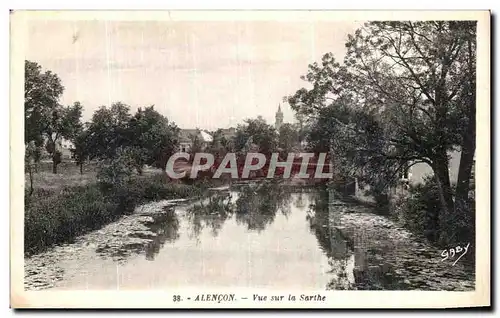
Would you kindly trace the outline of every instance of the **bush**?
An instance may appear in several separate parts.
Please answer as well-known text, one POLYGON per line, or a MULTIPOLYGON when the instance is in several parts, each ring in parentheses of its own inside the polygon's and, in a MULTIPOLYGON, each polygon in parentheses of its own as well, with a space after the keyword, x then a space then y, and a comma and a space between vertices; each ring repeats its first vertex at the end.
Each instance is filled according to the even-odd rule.
POLYGON ((448 215, 439 217, 442 212, 438 186, 435 178, 427 178, 423 184, 414 185, 410 187, 407 197, 400 199, 395 205, 399 219, 403 221, 405 227, 414 233, 423 235, 432 242, 442 246, 447 246, 451 244, 465 244, 474 242, 475 232, 475 203, 472 198, 463 209, 457 209, 448 215))
POLYGON ((438 240, 440 231, 439 224, 439 216, 441 208, 438 186, 434 178, 428 178, 424 183, 410 186, 408 193, 408 196, 395 205, 400 205, 400 214, 399 219, 404 221, 404 226, 414 233, 422 235, 431 241, 435 242, 438 240))
POLYGON ((30 254, 36 252, 47 246, 73 238, 110 220, 112 215, 116 210, 116 206, 114 202, 108 198, 104 197, 96 185, 91 186, 75 187, 70 192, 63 195, 59 195, 44 197, 38 197, 27 206, 25 214, 25 253, 30 254))
MULTIPOLYGON (((468 242, 475 246, 475 200, 470 197, 468 202, 464 202, 465 205, 460 208, 457 205, 455 208, 455 212, 445 216, 441 223, 440 243, 447 246, 453 244, 453 245, 458 244, 466 245, 468 242)), ((458 204, 455 200, 456 205, 458 204)))
POLYGON ((117 186, 121 186, 125 183, 130 181, 135 168, 135 164, 134 159, 132 153, 127 149, 129 148, 123 149, 118 149, 116 157, 106 160, 99 162, 98 168, 97 179, 103 188, 109 188, 117 186))

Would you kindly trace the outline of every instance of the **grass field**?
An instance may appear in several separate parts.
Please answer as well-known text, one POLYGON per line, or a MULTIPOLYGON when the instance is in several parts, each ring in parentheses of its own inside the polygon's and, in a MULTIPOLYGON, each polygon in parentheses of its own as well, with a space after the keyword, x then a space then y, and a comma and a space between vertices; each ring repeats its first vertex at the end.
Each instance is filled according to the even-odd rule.
MULTIPOLYGON (((52 174, 52 162, 40 162, 37 168, 37 172, 33 173, 33 186, 35 191, 39 189, 50 190, 59 190, 65 188, 76 186, 83 186, 91 183, 96 182, 97 168, 97 164, 93 163, 84 165, 83 170, 83 174, 80 174, 80 169, 75 163, 69 162, 64 162, 58 165, 58 174, 52 174)), ((29 185, 29 175, 25 173, 25 183, 28 188, 29 185)))
MULTIPOLYGON (((83 174, 80 173, 80 168, 73 162, 67 161, 58 165, 57 174, 52 173, 52 162, 42 162, 38 164, 37 172, 33 173, 33 186, 36 191, 41 189, 47 191, 53 191, 57 192, 66 188, 86 185, 97 182, 97 163, 93 162, 84 164, 83 169, 83 174)), ((143 172, 143 176, 148 176, 161 175, 161 170, 147 167, 143 172)), ((26 187, 29 187, 29 174, 25 173, 25 183, 26 187)))

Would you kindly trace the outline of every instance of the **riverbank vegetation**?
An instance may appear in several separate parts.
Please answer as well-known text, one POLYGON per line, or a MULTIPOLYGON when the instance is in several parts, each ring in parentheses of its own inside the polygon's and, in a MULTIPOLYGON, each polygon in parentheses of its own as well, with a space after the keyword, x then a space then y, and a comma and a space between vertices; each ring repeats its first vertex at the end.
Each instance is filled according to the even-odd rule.
POLYGON ((336 171, 357 179, 361 188, 366 185, 380 204, 393 208, 398 205, 389 205, 396 188, 406 192, 404 206, 399 209, 401 218, 406 218, 404 223, 414 230, 426 233, 437 243, 442 245, 474 242, 473 208, 474 200, 471 196, 475 150, 476 98, 476 23, 469 21, 429 21, 425 22, 393 21, 367 23, 349 36, 345 44, 347 52, 342 62, 338 62, 331 53, 326 53, 320 62, 311 63, 304 78, 308 85, 287 98, 290 105, 305 121, 309 132, 307 138, 309 145, 318 151, 330 151, 334 154, 336 171), (434 178, 433 184, 409 187, 400 181, 415 164, 426 164, 434 178), (450 156, 451 152, 459 152, 460 162, 456 173, 457 181, 450 177, 450 156))
MULTIPOLYGON (((166 183, 162 171, 154 170, 142 175, 134 174, 129 174, 126 179, 121 176, 112 183, 104 177, 81 183, 81 180, 90 179, 89 176, 79 179, 74 176, 80 174, 58 174, 59 180, 59 187, 54 186, 54 182, 47 188, 40 186, 32 194, 26 193, 25 198, 25 254, 29 255, 37 253, 54 244, 68 242, 78 236, 114 221, 124 215, 132 213, 136 206, 149 201, 165 199, 184 198, 201 195, 205 187, 201 184, 188 185, 180 183, 166 183), (75 184, 69 186, 66 179, 76 180, 75 184)), ((99 177, 111 168, 105 167, 102 171, 88 173, 99 177)), ((49 180, 53 182, 57 179, 53 177, 49 180)))

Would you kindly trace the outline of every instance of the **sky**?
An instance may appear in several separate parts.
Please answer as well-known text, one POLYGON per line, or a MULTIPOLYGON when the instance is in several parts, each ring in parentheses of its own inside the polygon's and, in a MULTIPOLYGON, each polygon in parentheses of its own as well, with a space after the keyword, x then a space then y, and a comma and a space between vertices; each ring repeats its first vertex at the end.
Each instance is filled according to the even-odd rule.
POLYGON ((61 101, 65 106, 79 100, 84 107, 83 120, 89 120, 98 107, 120 101, 131 106, 132 113, 139 107, 155 105, 155 109, 183 128, 212 129, 234 127, 247 118, 254 118, 260 115, 270 124, 274 124, 275 111, 281 101, 285 122, 294 122, 293 112, 288 105, 282 103, 282 98, 307 85, 299 76, 306 74, 308 64, 320 60, 323 54, 331 51, 339 62, 344 58, 347 35, 354 32, 361 24, 356 22, 330 21, 192 21, 171 21, 35 20, 30 22, 28 30, 28 40, 25 58, 39 63, 42 67, 58 74, 65 88, 61 101))

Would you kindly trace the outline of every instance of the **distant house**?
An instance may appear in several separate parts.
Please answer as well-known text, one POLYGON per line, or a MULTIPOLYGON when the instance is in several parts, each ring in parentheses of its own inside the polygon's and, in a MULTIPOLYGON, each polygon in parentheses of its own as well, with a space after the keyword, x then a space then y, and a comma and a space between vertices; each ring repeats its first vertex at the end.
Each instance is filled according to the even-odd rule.
POLYGON ((222 135, 225 139, 230 140, 236 136, 236 128, 232 127, 228 128, 224 128, 220 130, 222 134, 222 135))
MULTIPOLYGON (((72 154, 71 149, 75 148, 74 147, 73 143, 69 140, 59 137, 57 141, 54 149, 61 152, 61 159, 64 160, 68 160, 72 158, 72 154)), ((48 153, 46 148, 44 146, 42 149, 42 158, 49 159, 53 156, 49 153, 48 153)), ((45 138, 45 144, 47 144, 48 140, 49 139, 45 138)))
POLYGON ((67 139, 61 138, 62 139, 58 140, 56 148, 60 151, 62 155, 62 159, 70 159, 72 158, 72 154, 71 149, 75 148, 74 147, 73 143, 67 139))
POLYGON ((201 150, 205 149, 213 140, 211 134, 204 130, 196 129, 181 129, 180 133, 179 146, 179 152, 190 152, 196 142, 198 142, 201 150))

